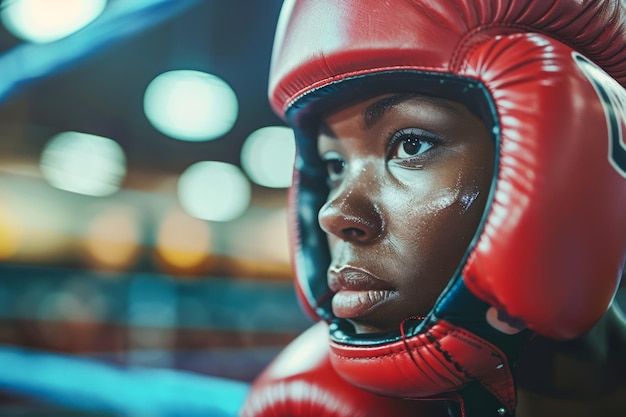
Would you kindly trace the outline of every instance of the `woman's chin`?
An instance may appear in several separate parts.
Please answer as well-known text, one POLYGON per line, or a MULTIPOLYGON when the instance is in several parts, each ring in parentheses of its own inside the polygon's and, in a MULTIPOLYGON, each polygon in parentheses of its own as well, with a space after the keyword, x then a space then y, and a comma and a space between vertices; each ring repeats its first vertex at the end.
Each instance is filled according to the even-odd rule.
POLYGON ((388 326, 376 325, 360 322, 349 320, 353 326, 356 334, 368 334, 387 333, 398 329, 398 326, 388 326))

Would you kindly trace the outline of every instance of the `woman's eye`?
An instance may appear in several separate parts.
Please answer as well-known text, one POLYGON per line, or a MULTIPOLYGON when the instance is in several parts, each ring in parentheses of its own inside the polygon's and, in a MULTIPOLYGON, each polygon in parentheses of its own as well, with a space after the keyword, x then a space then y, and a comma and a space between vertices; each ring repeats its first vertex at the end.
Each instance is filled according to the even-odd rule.
POLYGON ((334 182, 342 178, 345 168, 346 163, 343 157, 337 152, 332 151, 322 155, 322 158, 325 163, 326 168, 329 181, 334 182))
POLYGON ((436 138, 420 129, 412 129, 405 131, 401 131, 394 135, 392 139, 393 143, 393 149, 391 155, 392 159, 407 159, 415 157, 424 153, 435 146, 436 138))

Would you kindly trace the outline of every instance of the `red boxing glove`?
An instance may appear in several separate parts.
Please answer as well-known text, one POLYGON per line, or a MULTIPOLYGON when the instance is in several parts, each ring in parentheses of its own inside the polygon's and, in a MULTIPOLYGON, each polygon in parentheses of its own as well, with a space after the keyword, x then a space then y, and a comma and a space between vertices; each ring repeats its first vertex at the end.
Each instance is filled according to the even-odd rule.
POLYGON ((255 382, 251 392, 241 412, 240 417, 264 416, 283 417, 323 417, 327 416, 340 417, 388 417, 450 416, 458 406, 451 402, 440 400, 423 400, 419 401, 379 396, 360 389, 346 382, 334 370, 329 361, 328 324, 321 322, 313 326, 291 343, 270 365, 255 382))

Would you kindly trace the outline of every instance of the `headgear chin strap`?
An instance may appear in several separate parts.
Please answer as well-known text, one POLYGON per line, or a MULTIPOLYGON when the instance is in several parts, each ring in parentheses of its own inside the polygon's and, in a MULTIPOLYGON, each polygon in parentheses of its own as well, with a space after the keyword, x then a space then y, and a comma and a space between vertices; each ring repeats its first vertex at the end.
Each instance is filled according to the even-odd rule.
POLYGON ((460 389, 477 380, 510 413, 515 407, 515 389, 511 366, 528 331, 508 336, 487 324, 488 312, 497 312, 504 321, 554 339, 573 339, 591 328, 607 310, 615 294, 626 255, 626 149, 625 139, 626 95, 623 85, 626 78, 626 11, 621 1, 580 2, 575 0, 431 1, 324 0, 314 1, 286 1, 279 23, 270 76, 270 98, 273 108, 296 129, 298 152, 290 201, 290 220, 297 291, 310 314, 331 322, 331 362, 341 376, 358 387, 386 395, 414 398, 431 397, 460 389), (317 222, 317 212, 326 200, 325 176, 309 126, 321 111, 362 94, 396 91, 414 91, 460 101, 481 118, 492 131, 497 156, 491 194, 482 220, 461 264, 425 320, 406 319, 400 330, 389 334, 357 335, 332 315, 326 272, 330 259, 325 236, 317 222), (364 23, 363 16, 375 16, 364 23))

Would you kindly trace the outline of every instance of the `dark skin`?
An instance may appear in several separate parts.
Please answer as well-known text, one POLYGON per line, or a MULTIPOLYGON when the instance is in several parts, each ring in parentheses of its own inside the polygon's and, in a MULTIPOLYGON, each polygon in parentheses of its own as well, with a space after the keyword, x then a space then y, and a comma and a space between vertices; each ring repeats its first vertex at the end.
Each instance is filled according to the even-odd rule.
POLYGON ((402 319, 414 315, 426 315, 457 267, 476 230, 484 209, 493 170, 494 151, 484 124, 463 106, 454 102, 411 95, 385 95, 373 98, 342 109, 324 118, 318 140, 318 148, 321 158, 327 161, 331 188, 328 200, 319 213, 319 223, 329 237, 332 259, 329 271, 329 286, 337 293, 333 299, 333 312, 339 317, 349 320, 359 333, 397 329, 402 319))
MULTIPOLYGON (((330 287, 337 293, 333 299, 333 314, 351 322, 359 333, 396 330, 405 317, 426 315, 458 266, 477 228, 484 210, 493 174, 494 148, 486 126, 460 103, 414 95, 389 94, 371 98, 336 109, 322 118, 318 139, 319 154, 327 163, 331 188, 328 200, 319 213, 319 223, 328 236, 332 259, 328 274, 330 287)), ((518 417, 569 416, 626 416, 626 326, 621 309, 615 304, 590 332, 573 341, 557 342, 538 337, 533 339, 523 351, 518 363, 518 417)), ((520 330, 495 321, 492 317, 487 319, 491 325, 507 334, 520 330)))

